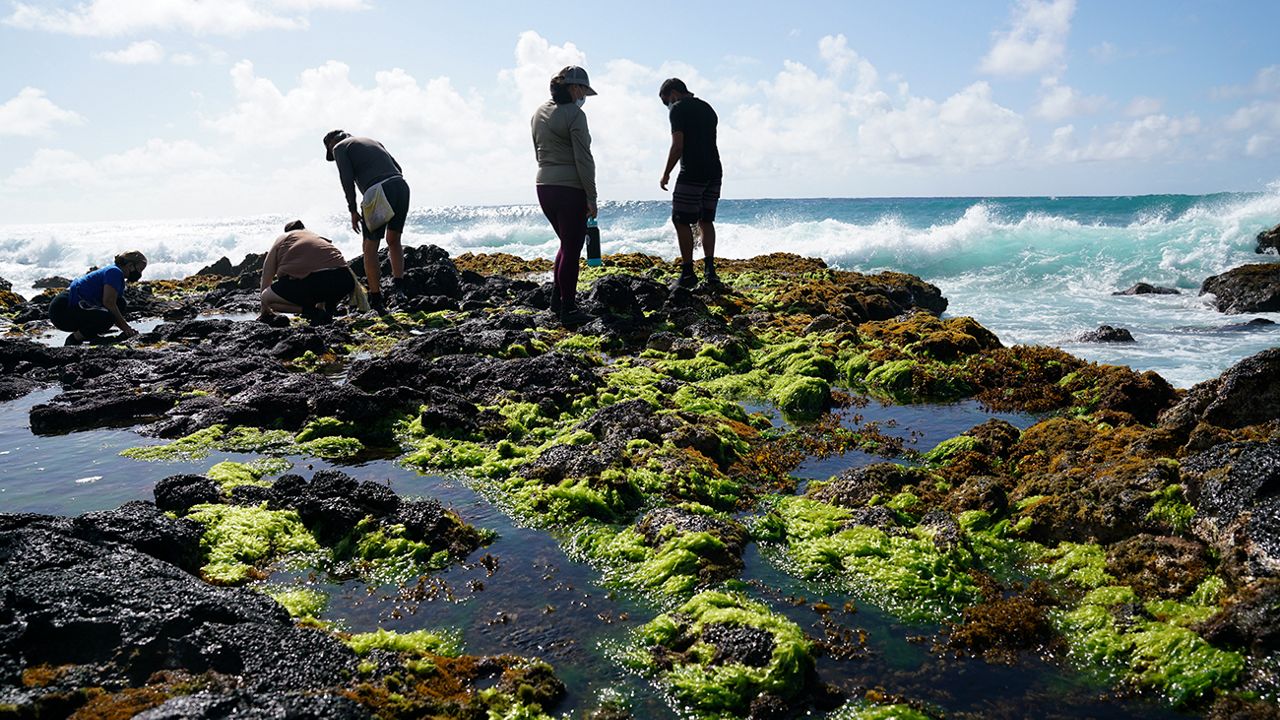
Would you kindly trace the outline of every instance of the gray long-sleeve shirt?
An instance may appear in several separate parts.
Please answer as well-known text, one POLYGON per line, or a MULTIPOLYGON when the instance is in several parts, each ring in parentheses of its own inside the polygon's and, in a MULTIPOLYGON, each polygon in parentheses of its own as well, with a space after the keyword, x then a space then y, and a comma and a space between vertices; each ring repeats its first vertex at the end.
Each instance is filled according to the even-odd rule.
POLYGON ((557 104, 553 101, 549 101, 537 109, 531 120, 532 136, 539 168, 536 183, 540 185, 556 185, 580 188, 585 191, 588 201, 594 204, 597 200, 594 160, 591 151, 591 141, 585 113, 574 103, 557 104))
POLYGON ((355 195, 355 185, 363 193, 370 187, 388 178, 402 174, 401 167, 380 142, 362 137, 349 137, 334 145, 333 153, 348 206, 350 212, 357 212, 358 208, 355 195))

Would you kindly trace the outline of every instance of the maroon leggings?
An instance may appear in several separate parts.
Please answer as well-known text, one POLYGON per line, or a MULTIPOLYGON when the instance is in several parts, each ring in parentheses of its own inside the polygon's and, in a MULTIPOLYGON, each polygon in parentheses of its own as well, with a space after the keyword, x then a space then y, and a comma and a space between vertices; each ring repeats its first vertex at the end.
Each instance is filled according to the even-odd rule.
POLYGON ((575 305, 576 287, 579 275, 579 260, 584 242, 587 216, 587 201, 585 191, 579 188, 553 185, 537 185, 537 194, 543 212, 552 225, 560 241, 560 248, 556 256, 554 266, 554 287, 560 296, 562 307, 568 309, 575 305))

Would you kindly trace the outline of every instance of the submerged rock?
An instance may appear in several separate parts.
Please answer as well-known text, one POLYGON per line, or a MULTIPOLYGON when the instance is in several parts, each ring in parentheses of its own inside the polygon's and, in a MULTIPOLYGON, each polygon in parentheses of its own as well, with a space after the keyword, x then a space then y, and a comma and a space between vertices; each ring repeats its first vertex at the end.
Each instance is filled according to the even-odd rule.
POLYGON ((1144 282, 1139 282, 1125 290, 1112 292, 1112 295, 1119 296, 1125 296, 1151 294, 1159 294, 1163 295, 1178 294, 1182 292, 1175 288, 1159 286, 1144 282))
POLYGON ((1280 263, 1261 263, 1242 266, 1208 278, 1202 283, 1200 295, 1211 294, 1215 297, 1214 306, 1221 312, 1234 314, 1250 312, 1269 312, 1280 311, 1280 263))

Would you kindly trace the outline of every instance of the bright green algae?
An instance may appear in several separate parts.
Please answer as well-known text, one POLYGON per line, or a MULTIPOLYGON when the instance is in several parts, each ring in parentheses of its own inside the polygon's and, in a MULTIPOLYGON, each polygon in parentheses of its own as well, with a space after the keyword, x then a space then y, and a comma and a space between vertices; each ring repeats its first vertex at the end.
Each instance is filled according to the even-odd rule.
POLYGON ((923 528, 909 528, 901 535, 890 535, 877 528, 863 525, 845 526, 853 514, 850 510, 803 497, 777 497, 770 512, 755 528, 757 538, 782 542, 788 563, 803 577, 833 581, 845 586, 908 621, 923 622, 957 618, 960 610, 978 601, 981 592, 968 571, 981 566, 982 562, 975 552, 959 544, 945 551, 939 550, 931 533, 923 528))
MULTIPOLYGON (((423 470, 457 470, 482 479, 481 489, 511 514, 539 526, 567 528, 574 553, 648 594, 683 596, 700 588, 698 557, 719 552, 723 543, 706 533, 686 533, 651 544, 629 523, 645 508, 696 500, 722 511, 751 500, 759 488, 731 473, 728 467, 756 449, 739 426, 762 426, 734 401, 762 400, 784 408, 790 421, 819 416, 831 401, 833 382, 905 400, 965 397, 983 387, 982 373, 1014 371, 1027 354, 1010 353, 994 362, 974 351, 951 352, 946 345, 967 342, 962 322, 918 321, 923 330, 896 339, 891 332, 858 338, 859 333, 802 336, 763 330, 757 348, 708 343, 695 352, 644 351, 638 358, 605 358, 606 344, 576 335, 560 340, 559 348, 590 358, 606 387, 594 396, 569 399, 572 407, 555 417, 543 417, 535 404, 501 403, 494 407, 506 420, 505 432, 457 438, 418 432, 411 441, 419 447, 410 463, 423 470), (547 482, 528 477, 528 467, 549 449, 567 443, 590 449, 598 438, 573 434, 573 428, 597 409, 630 399, 643 399, 664 413, 685 413, 719 421, 726 431, 716 459, 665 442, 635 441, 619 461, 598 474, 547 482)), ((940 480, 935 492, 891 492, 872 503, 893 511, 900 528, 889 533, 869 526, 843 526, 848 517, 828 518, 811 506, 787 521, 775 513, 755 524, 763 539, 784 541, 791 571, 804 577, 836 578, 903 618, 920 622, 950 619, 982 598, 972 571, 1003 577, 1008 566, 1020 566, 1021 576, 1045 574, 1059 587, 1104 588, 1115 581, 1106 571, 1105 551, 1097 546, 1065 544, 1050 551, 1015 539, 1027 531, 1002 514, 974 511, 955 514, 962 531, 961 542, 946 544, 917 523, 949 487, 940 480), (1046 551, 1046 565, 1032 566, 1046 551)), ((1090 412, 1102 402, 1092 370, 1052 380, 1071 397, 1053 408, 1090 412)), ((921 459, 941 469, 981 447, 976 439, 963 436, 944 441, 921 459)), ((1166 487, 1152 512, 1175 528, 1195 511, 1166 487)), ((1180 612, 1178 608, 1147 604, 1156 618, 1180 612)), ((807 499, 782 498, 779 505, 807 499)))
POLYGON ((358 523, 351 533, 333 548, 334 559, 339 562, 352 562, 363 577, 375 581, 396 584, 408 581, 426 572, 446 568, 454 559, 447 550, 435 550, 428 544, 405 537, 405 527, 399 524, 382 526, 373 518, 367 517, 358 523))
POLYGON ((638 630, 621 657, 626 664, 654 678, 656 683, 671 693, 676 702, 689 708, 699 717, 729 717, 740 713, 761 693, 772 693, 785 699, 797 696, 806 687, 806 678, 813 666, 813 647, 800 628, 762 604, 739 594, 708 591, 696 595, 673 612, 661 615, 638 630), (712 624, 756 628, 766 631, 773 637, 774 647, 767 664, 757 667, 733 661, 711 664, 716 652, 714 646, 700 639, 673 657, 669 670, 663 670, 655 661, 652 648, 674 649, 685 634, 700 636, 703 630, 712 624))
POLYGON ((168 443, 127 449, 119 454, 133 459, 149 461, 187 461, 205 458, 214 450, 229 452, 258 452, 276 455, 309 455, 326 459, 341 459, 353 457, 364 450, 364 444, 359 439, 336 434, 332 431, 339 427, 350 427, 331 418, 322 418, 311 423, 296 435, 288 431, 246 427, 230 427, 220 424, 213 425, 168 443))
POLYGON ((428 657, 437 655, 455 657, 461 654, 461 644, 457 633, 420 630, 401 633, 380 628, 372 632, 353 634, 344 641, 358 656, 364 656, 375 649, 407 654, 417 657, 428 657))
POLYGON ((311 588, 297 587, 295 588, 269 588, 265 590, 266 594, 276 601, 289 612, 290 616, 300 619, 317 620, 328 606, 329 597, 325 592, 311 588))
POLYGON ((1238 653, 1214 647, 1185 625, 1204 619, 1216 611, 1214 600, 1221 587, 1221 581, 1211 577, 1192 595, 1191 602, 1159 601, 1147 603, 1146 608, 1156 619, 1138 616, 1121 623, 1116 613, 1139 598, 1130 588, 1122 586, 1102 586, 1088 593, 1074 609, 1055 613, 1052 617, 1059 631, 1069 641, 1071 657, 1085 669, 1093 669, 1107 678, 1154 689, 1176 706, 1200 699, 1216 689, 1230 688, 1235 684, 1244 668, 1244 658, 1238 653))
POLYGON ((186 517, 206 526, 200 543, 206 554, 207 563, 202 567, 202 574, 211 581, 227 584, 244 582, 253 576, 255 564, 291 553, 310 553, 319 551, 320 547, 314 537, 302 524, 296 512, 291 510, 275 511, 267 509, 265 502, 260 506, 235 506, 205 503, 193 506, 186 517))
POLYGON ((688 503, 680 506, 682 510, 716 520, 723 529, 679 531, 672 525, 662 527, 654 543, 650 543, 637 527, 583 522, 568 540, 568 550, 571 555, 591 563, 602 570, 606 583, 639 590, 658 604, 670 606, 687 598, 697 590, 720 584, 739 573, 741 562, 737 554, 747 532, 727 515, 697 504, 688 503))
POLYGON ((267 475, 279 474, 290 467, 289 462, 279 459, 268 459, 264 458, 248 463, 226 461, 215 464, 204 475, 218 484, 224 493, 228 495, 234 487, 245 485, 264 487, 270 486, 272 482, 262 479, 267 475))

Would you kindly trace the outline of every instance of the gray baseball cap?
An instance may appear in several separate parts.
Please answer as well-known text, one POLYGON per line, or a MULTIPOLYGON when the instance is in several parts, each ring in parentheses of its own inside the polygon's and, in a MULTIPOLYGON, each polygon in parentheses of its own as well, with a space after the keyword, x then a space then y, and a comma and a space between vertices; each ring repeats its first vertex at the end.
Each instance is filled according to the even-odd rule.
POLYGON ((584 86, 588 97, 599 94, 590 87, 588 75, 584 69, 578 66, 568 66, 563 69, 560 74, 564 79, 564 83, 572 85, 574 84, 584 86))

